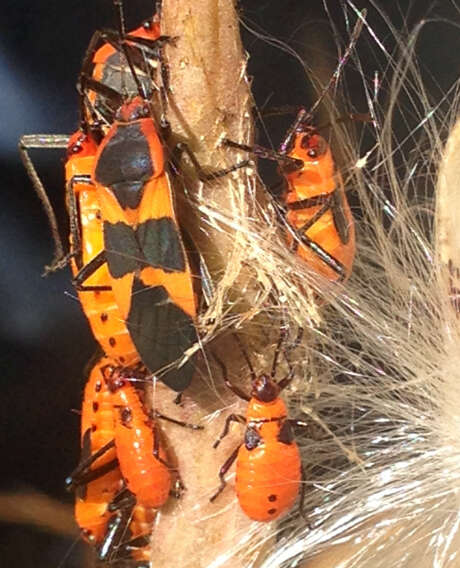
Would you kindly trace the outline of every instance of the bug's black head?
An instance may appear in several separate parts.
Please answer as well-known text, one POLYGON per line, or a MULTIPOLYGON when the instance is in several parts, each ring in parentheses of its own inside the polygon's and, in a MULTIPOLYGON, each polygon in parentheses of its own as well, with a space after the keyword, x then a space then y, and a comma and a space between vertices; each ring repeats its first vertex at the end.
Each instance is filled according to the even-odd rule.
POLYGON ((270 402, 274 401, 278 397, 280 390, 276 382, 271 379, 268 375, 262 374, 253 381, 252 386, 251 396, 262 402, 270 402))
POLYGON ((113 393, 115 392, 124 386, 126 378, 125 374, 122 368, 115 368, 111 366, 106 366, 103 371, 104 378, 110 391, 113 393))
POLYGON ((313 160, 321 157, 327 152, 328 146, 326 141, 313 126, 304 124, 299 127, 298 133, 297 144, 299 153, 301 153, 304 160, 313 160))
POLYGON ((116 120, 123 122, 130 122, 144 118, 150 117, 150 109, 147 103, 140 97, 136 95, 132 100, 125 103, 120 107, 116 114, 116 120))

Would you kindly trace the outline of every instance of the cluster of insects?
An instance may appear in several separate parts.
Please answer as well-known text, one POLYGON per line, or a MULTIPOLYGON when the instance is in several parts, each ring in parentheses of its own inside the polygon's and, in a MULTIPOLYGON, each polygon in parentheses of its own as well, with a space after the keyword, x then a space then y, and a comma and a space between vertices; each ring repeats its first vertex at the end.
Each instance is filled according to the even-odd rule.
MULTIPOLYGON (((171 176, 174 152, 169 146, 167 70, 162 49, 171 39, 161 35, 159 12, 132 32, 126 32, 121 1, 113 0, 118 12, 118 30, 96 31, 87 49, 78 83, 80 118, 79 130, 69 136, 26 135, 21 140, 19 152, 47 213, 57 250, 49 271, 70 264, 79 300, 102 352, 90 366, 81 415, 81 461, 66 482, 76 494, 76 518, 84 536, 95 548, 99 559, 115 566, 150 567, 149 537, 156 514, 174 491, 180 495, 180 477, 169 461, 160 436, 157 414, 147 411, 143 403, 143 386, 152 375, 178 394, 189 387, 195 370, 192 358, 176 364, 198 340, 196 325, 198 306, 193 284, 195 275, 182 240, 184 229, 177 220, 171 176), (53 208, 29 155, 30 148, 66 148, 66 197, 70 227, 69 252, 61 241, 53 208)), ((287 187, 282 197, 285 214, 287 249, 331 281, 345 281, 351 270, 355 248, 353 219, 328 144, 311 122, 311 114, 301 109, 277 151, 226 140, 224 145, 245 150, 252 156, 276 160, 287 187)), ((284 336, 281 332, 271 372, 257 375, 240 341, 235 335, 248 366, 252 387, 250 395, 230 383, 224 363, 212 353, 227 386, 248 403, 246 416, 230 415, 215 448, 228 432, 232 420, 246 424, 243 441, 227 460, 219 472, 220 486, 211 499, 213 503, 225 486, 225 474, 236 461, 236 493, 243 512, 256 521, 273 521, 291 509, 303 487, 300 455, 280 392, 290 384, 295 372, 283 348, 284 336), (289 373, 277 383, 275 377, 280 352, 285 354, 289 373)), ((194 430, 202 426, 175 422, 194 430)), ((215 172, 212 177, 224 175, 228 172, 215 172)))

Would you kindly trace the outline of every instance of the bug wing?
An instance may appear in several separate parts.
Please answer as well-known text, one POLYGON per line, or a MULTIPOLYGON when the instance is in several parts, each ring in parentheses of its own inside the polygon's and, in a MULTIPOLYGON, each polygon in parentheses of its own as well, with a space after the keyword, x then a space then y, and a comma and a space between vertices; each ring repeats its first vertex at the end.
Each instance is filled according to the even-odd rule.
POLYGON ((343 188, 340 183, 332 195, 331 208, 335 227, 342 243, 343 244, 348 244, 350 240, 352 230, 351 226, 353 222, 349 208, 349 206, 345 199, 343 188))
MULTIPOLYGON (((168 176, 164 170, 162 148, 151 120, 146 120, 123 125, 115 124, 100 147, 93 177, 97 187, 102 216, 104 220, 104 242, 107 262, 117 303, 141 359, 152 373, 163 372, 166 367, 180 359, 196 340, 194 324, 196 305, 190 269, 176 219, 172 193, 168 176)), ((183 390, 189 385, 194 370, 189 362, 179 370, 173 368, 160 376, 162 381, 177 392, 183 390)))
MULTIPOLYGON (((169 179, 166 174, 151 181, 146 187, 140 209, 139 224, 136 233, 136 239, 145 262, 133 284, 130 310, 126 320, 134 342, 145 364, 154 372, 181 358, 186 350, 190 348, 197 340, 194 319, 196 315, 196 301, 193 289, 192 275, 175 217, 172 195, 169 179)), ((184 390, 190 383, 193 373, 193 364, 188 360, 180 369, 172 369, 161 376, 161 380, 176 391, 184 390)))

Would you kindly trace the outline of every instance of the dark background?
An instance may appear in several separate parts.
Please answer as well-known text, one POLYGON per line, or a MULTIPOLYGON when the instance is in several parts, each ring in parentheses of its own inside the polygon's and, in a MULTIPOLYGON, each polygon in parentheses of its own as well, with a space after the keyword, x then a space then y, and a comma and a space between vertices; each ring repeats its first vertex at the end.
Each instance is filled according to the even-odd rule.
MULTIPOLYGON (((72 133, 77 124, 75 84, 84 51, 93 31, 98 28, 114 26, 111 0, 46 0, 8 0, 2 3, 0 23, 0 172, 2 203, 0 209, 0 247, 1 426, 2 448, 0 489, 4 492, 20 492, 33 489, 70 504, 73 498, 64 492, 63 480, 78 460, 79 418, 71 409, 78 409, 83 385, 83 368, 96 348, 72 288, 67 269, 45 279, 40 276, 44 266, 52 257, 53 249, 45 215, 20 162, 16 148, 18 139, 22 133, 72 133)), ((249 25, 291 45, 313 66, 323 64, 324 48, 330 48, 329 67, 334 69, 336 53, 324 7, 320 0, 243 0, 240 5, 242 19, 249 25)), ((254 95, 260 106, 270 97, 270 104, 312 105, 311 88, 298 62, 245 31, 243 35, 245 45, 251 55, 249 71, 254 77, 254 95)), ((7 567, 72 567, 81 565, 78 546, 63 560, 72 542, 26 526, 1 524, 0 529, 0 565, 7 567)), ((447 89, 459 72, 460 37, 457 28, 444 24, 434 24, 423 33, 418 54, 425 67, 435 95, 447 89)), ((446 0, 437 4, 427 0, 417 0, 412 7, 410 2, 380 2, 396 29, 411 28, 425 15, 440 16, 459 22, 460 16, 446 0)), ((38 152, 33 155, 64 225, 62 152, 38 152)), ((370 82, 374 70, 385 65, 367 33, 363 33, 358 49, 370 82)), ((369 2, 356 2, 357 6, 369 8, 368 20, 391 52, 394 42, 375 6, 369 2)), ((362 112, 366 112, 359 75, 351 64, 344 72, 354 106, 362 112)), ((152 1, 130 0, 127 4, 128 27, 132 28, 152 13, 152 1)), ((345 31, 343 12, 338 0, 328 2, 333 19, 341 33, 345 31)), ((272 139, 277 141, 290 120, 285 118, 266 122, 272 139)), ((273 171, 267 166, 267 175, 272 182, 273 171)))

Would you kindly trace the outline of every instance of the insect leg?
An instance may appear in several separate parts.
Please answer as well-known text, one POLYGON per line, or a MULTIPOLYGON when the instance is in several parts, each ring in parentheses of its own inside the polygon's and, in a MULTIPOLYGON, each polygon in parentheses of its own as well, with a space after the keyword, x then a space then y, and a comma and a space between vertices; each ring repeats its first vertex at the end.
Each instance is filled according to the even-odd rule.
POLYGON ((287 168, 288 166, 293 170, 302 168, 305 163, 301 160, 289 157, 279 152, 265 148, 256 144, 251 146, 235 142, 225 138, 222 143, 227 146, 246 151, 253 154, 259 158, 272 160, 284 164, 287 168))
POLYGON ((241 424, 245 424, 245 417, 241 415, 231 414, 226 418, 224 429, 222 433, 213 445, 214 449, 218 447, 218 446, 222 440, 224 438, 228 435, 231 421, 232 422, 237 422, 241 424))
POLYGON ((84 266, 80 270, 73 280, 73 284, 78 291, 108 291, 112 289, 110 286, 84 286, 83 283, 103 265, 105 264, 106 260, 105 251, 101 251, 90 261, 84 266))
POLYGON ((132 492, 128 489, 125 486, 114 498, 108 506, 108 512, 120 511, 128 508, 132 509, 132 508, 136 503, 136 498, 132 492))
POLYGON ((45 148, 50 149, 56 149, 67 148, 70 137, 67 135, 44 135, 38 134, 36 135, 25 135, 20 138, 18 148, 21 159, 28 174, 36 193, 40 200, 47 216, 55 246, 54 257, 52 263, 53 264, 64 257, 64 249, 59 232, 56 216, 45 188, 29 155, 28 150, 45 148))
MULTIPOLYGON (((249 401, 251 397, 245 393, 245 392, 235 385, 234 385, 229 381, 228 376, 227 369, 225 365, 221 359, 212 351, 211 352, 215 360, 218 364, 221 369, 222 375, 225 383, 230 390, 240 398, 244 400, 249 401)), ((252 371, 253 373, 252 367, 250 367, 252 371)))
POLYGON ((217 491, 210 499, 212 503, 224 489, 226 485, 226 482, 224 477, 236 459, 237 457, 240 446, 238 446, 232 453, 222 466, 219 472, 219 476, 221 484, 217 491))
POLYGON ((153 418, 159 418, 167 421, 181 426, 187 428, 194 430, 203 430, 204 426, 185 422, 169 417, 155 410, 153 410, 151 414, 152 419, 153 418))
POLYGON ((113 460, 102 466, 93 470, 90 470, 91 465, 108 451, 116 446, 113 440, 103 446, 87 458, 82 460, 71 474, 66 478, 65 483, 68 490, 73 490, 76 486, 88 483, 90 481, 97 478, 114 469, 118 464, 118 460, 113 460))
POLYGON ((198 177, 202 181, 211 181, 223 177, 232 172, 251 165, 251 160, 245 160, 227 168, 210 172, 205 172, 192 150, 184 143, 178 143, 175 148, 177 160, 183 153, 187 154, 198 177))
POLYGON ((116 551, 124 535, 132 513, 132 507, 118 512, 109 519, 107 531, 103 541, 97 550, 97 556, 100 561, 108 560, 111 555, 116 551))

